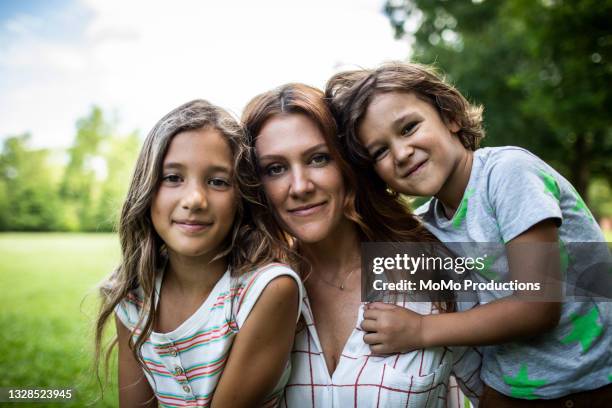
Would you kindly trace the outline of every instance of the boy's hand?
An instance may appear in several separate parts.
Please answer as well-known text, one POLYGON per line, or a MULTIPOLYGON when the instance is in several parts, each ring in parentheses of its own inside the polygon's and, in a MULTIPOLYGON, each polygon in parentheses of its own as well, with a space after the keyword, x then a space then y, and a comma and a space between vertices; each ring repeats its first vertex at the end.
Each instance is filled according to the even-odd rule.
POLYGON ((363 338, 365 343, 370 345, 370 349, 373 354, 388 354, 406 352, 421 348, 423 347, 422 332, 422 326, 423 316, 405 308, 396 305, 376 302, 366 305, 364 313, 364 319, 361 324, 361 328, 367 332, 363 338))

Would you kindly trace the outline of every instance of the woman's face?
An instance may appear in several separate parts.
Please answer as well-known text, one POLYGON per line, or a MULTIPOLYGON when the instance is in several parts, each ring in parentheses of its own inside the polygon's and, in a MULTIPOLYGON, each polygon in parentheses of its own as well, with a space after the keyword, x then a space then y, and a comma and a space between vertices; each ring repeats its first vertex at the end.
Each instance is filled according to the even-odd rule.
POLYGON ((344 214, 345 188, 340 169, 332 159, 323 135, 315 123, 305 115, 299 114, 276 115, 267 121, 257 137, 255 145, 264 189, 276 217, 283 229, 304 243, 317 243, 329 237, 345 218, 344 214))

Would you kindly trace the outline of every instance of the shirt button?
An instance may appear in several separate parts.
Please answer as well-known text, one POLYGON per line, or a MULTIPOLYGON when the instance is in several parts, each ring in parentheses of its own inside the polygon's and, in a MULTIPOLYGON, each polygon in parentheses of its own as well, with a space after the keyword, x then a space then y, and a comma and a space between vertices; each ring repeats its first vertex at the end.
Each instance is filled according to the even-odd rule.
POLYGON ((574 403, 573 400, 569 399, 565 401, 565 407, 568 408, 572 408, 574 407, 574 403))
POLYGON ((180 366, 176 366, 175 369, 175 375, 181 375, 183 374, 183 370, 180 366))
POLYGON ((191 392, 191 390, 189 386, 188 385, 184 385, 182 388, 184 392, 189 393, 191 392))
POLYGON ((170 355, 174 357, 178 356, 177 355, 177 353, 176 349, 171 349, 170 351, 170 355))

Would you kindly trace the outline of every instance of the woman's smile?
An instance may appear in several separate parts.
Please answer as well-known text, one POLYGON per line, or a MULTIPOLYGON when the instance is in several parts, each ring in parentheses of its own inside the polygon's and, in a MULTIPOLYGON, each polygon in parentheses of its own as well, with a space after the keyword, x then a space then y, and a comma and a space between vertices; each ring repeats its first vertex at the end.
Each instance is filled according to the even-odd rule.
POLYGON ((316 215, 326 208, 327 201, 321 202, 308 204, 293 208, 287 211, 294 216, 303 217, 311 216, 312 215, 316 215))

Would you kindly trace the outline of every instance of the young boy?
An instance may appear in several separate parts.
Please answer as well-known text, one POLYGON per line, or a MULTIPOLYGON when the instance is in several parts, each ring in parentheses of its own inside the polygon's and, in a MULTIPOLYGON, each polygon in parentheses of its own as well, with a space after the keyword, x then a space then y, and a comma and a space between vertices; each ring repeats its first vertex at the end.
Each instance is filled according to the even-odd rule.
MULTIPOLYGON (((416 211, 429 229, 443 242, 505 243, 507 258, 495 261, 501 267, 480 277, 482 282, 513 278, 549 282, 541 271, 551 267, 559 276, 563 259, 568 260, 566 282, 574 270, 573 266, 590 262, 583 253, 572 253, 567 244, 571 242, 605 242, 603 234, 583 201, 569 182, 534 154, 517 147, 477 148, 484 134, 482 127, 482 108, 473 106, 454 88, 439 78, 431 68, 415 64, 391 63, 372 71, 362 70, 337 74, 328 81, 326 94, 337 118, 343 142, 354 165, 370 173, 381 187, 402 194, 434 197, 416 211), (525 250, 526 246, 534 248, 561 248, 551 252, 525 250)), ((550 302, 517 301, 519 290, 509 297, 499 292, 479 292, 481 306, 462 312, 422 316, 392 305, 371 304, 362 326, 367 333, 364 337, 374 353, 389 353, 436 346, 465 345, 483 345, 483 364, 481 376, 487 386, 481 400, 483 406, 526 406, 527 401, 535 406, 565 401, 567 406, 584 401, 599 407, 612 401, 612 351, 611 315, 609 303, 593 301, 560 303, 560 284, 547 286, 553 294, 550 302)))

